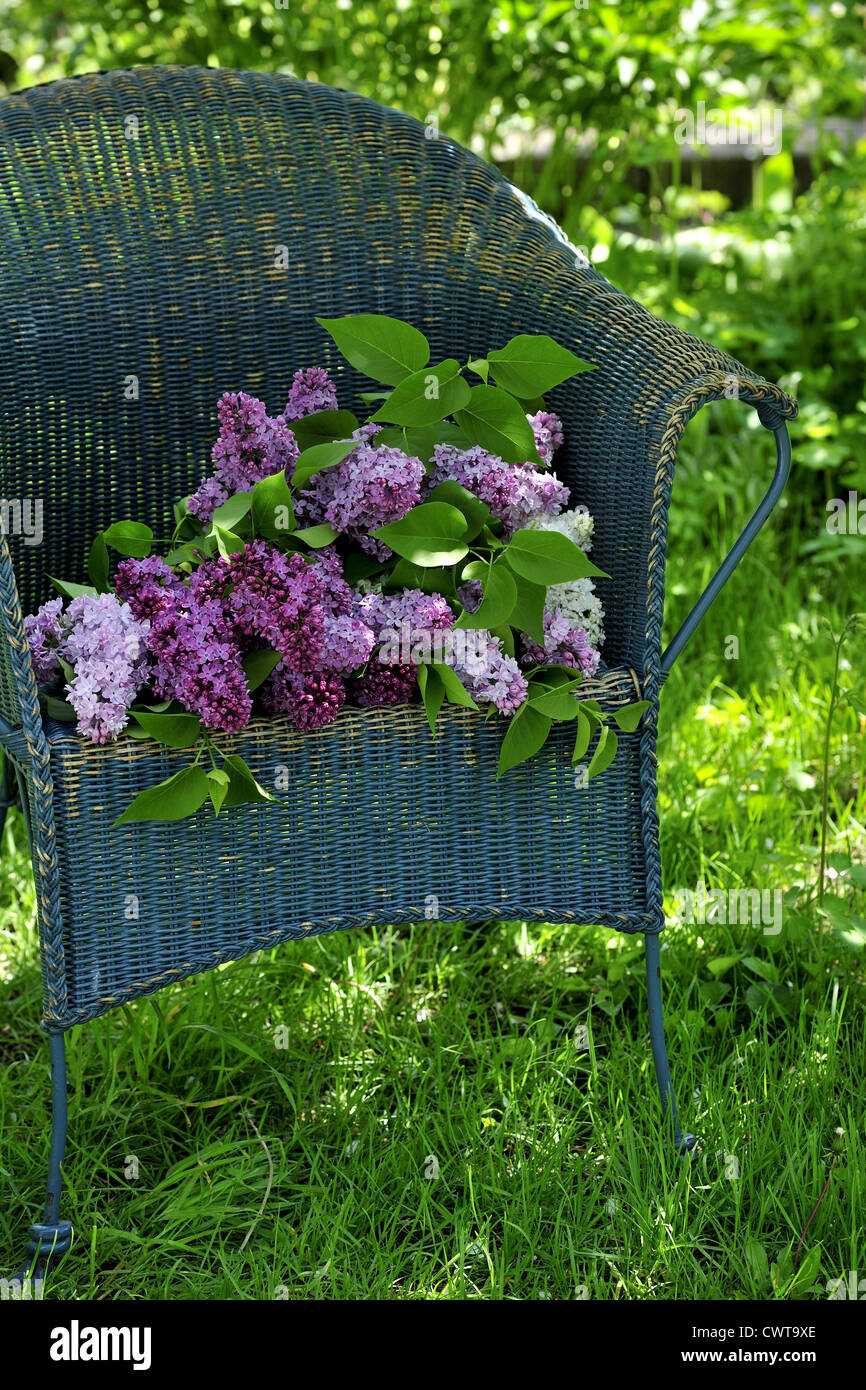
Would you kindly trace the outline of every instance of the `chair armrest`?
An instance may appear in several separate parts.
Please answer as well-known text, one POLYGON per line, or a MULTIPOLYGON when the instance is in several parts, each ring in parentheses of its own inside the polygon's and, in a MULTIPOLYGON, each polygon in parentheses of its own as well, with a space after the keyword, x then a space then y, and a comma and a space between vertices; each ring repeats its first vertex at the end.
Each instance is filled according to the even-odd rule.
POLYGON ((48 766, 49 752, 43 729, 38 696, 11 557, 5 536, 0 535, 0 675, 0 744, 20 760, 23 756, 44 768, 48 766))
POLYGON ((697 600, 672 640, 662 654, 660 666, 661 679, 666 678, 685 645, 699 625, 717 595, 733 572, 780 497, 789 475, 791 458, 791 445, 786 424, 783 420, 775 426, 769 425, 775 437, 777 456, 776 468, 768 490, 729 552, 697 600))

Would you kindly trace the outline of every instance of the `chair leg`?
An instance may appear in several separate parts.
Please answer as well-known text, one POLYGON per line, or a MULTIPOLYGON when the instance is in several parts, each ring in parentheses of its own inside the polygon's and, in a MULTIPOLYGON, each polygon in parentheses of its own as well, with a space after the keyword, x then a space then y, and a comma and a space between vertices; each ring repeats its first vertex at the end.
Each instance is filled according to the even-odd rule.
POLYGON ((651 1044, 663 1115, 670 1109, 676 1149, 679 1154, 688 1156, 694 1148, 697 1141, 695 1135, 682 1133, 678 1118, 666 1048, 662 1008, 660 968, 660 949, 659 934, 645 933, 647 986, 651 1044))
POLYGON ((49 1034, 51 1062, 52 1108, 52 1126, 47 1187, 43 1221, 30 1225, 27 1249, 27 1262, 17 1274, 16 1279, 23 1281, 27 1279, 42 1280, 53 1262, 70 1248, 72 1232, 71 1223, 60 1219, 60 1204, 62 1181, 62 1166, 65 1150, 67 1126, 67 1106, 65 1034, 61 1032, 49 1034))
POLYGON ((5 824, 8 808, 16 803, 17 793, 15 775, 7 755, 2 754, 2 774, 0 774, 0 840, 2 835, 5 824))

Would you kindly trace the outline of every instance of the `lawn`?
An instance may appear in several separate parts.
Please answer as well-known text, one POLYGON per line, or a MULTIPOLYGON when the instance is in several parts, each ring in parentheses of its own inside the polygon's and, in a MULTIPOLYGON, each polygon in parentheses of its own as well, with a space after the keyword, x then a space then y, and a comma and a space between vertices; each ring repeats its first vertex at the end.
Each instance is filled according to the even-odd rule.
MULTIPOLYGON (((659 757, 663 861, 671 924, 663 937, 668 1043, 683 1124, 700 1138, 692 1160, 678 1159, 664 1139, 649 1047, 641 941, 593 927, 488 923, 342 933, 258 954, 75 1029, 69 1042, 71 1128, 64 1205, 76 1228, 74 1248, 50 1278, 47 1293, 76 1299, 491 1298, 685 1299, 827 1297, 827 1283, 866 1269, 861 1212, 866 1183, 864 1058, 864 720, 850 706, 836 711, 830 729, 827 895, 818 912, 822 760, 834 651, 823 624, 840 626, 850 597, 799 560, 795 471, 791 504, 769 522, 664 688, 659 757), (682 921, 680 890, 717 887, 782 892, 782 929, 682 921)), ((2 938, 2 1265, 13 1269, 41 1201, 49 1128, 47 1047, 39 1032, 39 965, 23 821, 13 812, 3 835, 2 938)), ((681 617, 769 471, 772 441, 719 404, 688 430, 675 495, 669 582, 671 617, 681 617), (727 466, 704 552, 678 542, 676 502, 697 476, 727 466)), ((842 647, 843 685, 862 684, 862 637, 842 647)))

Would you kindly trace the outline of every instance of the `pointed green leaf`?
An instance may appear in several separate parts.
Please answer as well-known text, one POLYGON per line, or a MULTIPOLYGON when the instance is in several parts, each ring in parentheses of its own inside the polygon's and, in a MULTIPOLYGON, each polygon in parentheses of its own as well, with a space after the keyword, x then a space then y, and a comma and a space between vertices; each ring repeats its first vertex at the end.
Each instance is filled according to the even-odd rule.
POLYGON ((248 651, 242 658, 242 663, 246 677, 248 691, 251 693, 261 686, 277 665, 281 659, 281 654, 268 647, 248 651))
POLYGON ((186 768, 159 784, 140 793, 113 824, 112 828, 127 823, 138 821, 176 821, 192 815, 198 810, 208 796, 208 784, 206 775, 201 767, 196 765, 186 768))
POLYGON ((358 440, 334 440, 313 445, 302 452, 297 461, 292 479, 292 486, 299 491, 316 474, 325 469, 336 466, 358 447, 358 440))
POLYGON ((256 535, 271 541, 281 540, 291 531, 294 524, 294 512, 292 496, 284 471, 281 470, 258 481, 253 489, 251 506, 253 528, 256 535))
POLYGON ((543 646, 545 640, 543 619, 546 596, 546 587, 542 584, 537 584, 515 573, 515 580, 517 591, 517 599, 510 620, 511 626, 524 633, 539 645, 543 646))
POLYGON ((589 779, 604 772, 613 760, 617 752, 618 742, 617 735, 605 724, 601 729, 597 745, 587 769, 587 775, 589 779))
POLYGON ((136 709, 129 711, 139 725, 150 737, 167 746, 182 749, 192 747, 201 738, 201 726, 198 717, 189 713, 177 714, 154 713, 136 709))
POLYGON ((132 558, 146 558, 150 553, 153 537, 153 530, 145 524, 131 521, 121 521, 110 526, 102 533, 106 544, 119 553, 132 558))
POLYGON ((399 383, 372 417, 373 421, 417 428, 434 424, 464 407, 470 399, 470 388, 462 376, 459 363, 454 359, 447 359, 435 367, 428 366, 407 376, 399 383))
POLYGON ((442 683, 446 699, 450 702, 462 707, 478 710, 478 706, 471 696, 454 670, 448 665, 438 662, 433 662, 429 664, 432 670, 437 673, 442 683))
POLYGON ((497 627, 509 623, 517 601, 517 587, 513 576, 504 564, 495 564, 491 567, 481 562, 476 562, 464 569, 464 578, 480 580, 482 585, 482 600, 473 614, 464 610, 453 626, 460 628, 480 629, 497 627))
POLYGON ((337 539, 339 533, 326 523, 300 529, 294 532, 293 535, 307 544, 310 548, 319 549, 331 544, 337 539))
POLYGON ((465 517, 457 508, 441 502, 430 502, 416 505, 401 520, 386 524, 370 533, 385 542, 399 555, 423 567, 453 564, 467 554, 465 539, 467 525, 465 517))
POLYGON ((221 769, 213 769, 206 774, 208 785, 208 792, 216 814, 218 816, 226 798, 230 782, 230 776, 221 769))
POLYGON ((96 588, 91 585, 84 585, 62 580, 49 576, 49 581, 58 592, 65 597, 72 598, 85 594, 94 596, 97 592, 96 588))
POLYGON ((492 516, 488 505, 460 484, 450 478, 437 485, 428 495, 427 502, 438 501, 443 502, 460 510, 466 519, 467 525, 465 538, 470 542, 475 539, 492 516))
POLYGON ((317 322, 330 334, 340 351, 355 368, 375 380, 394 386, 411 373, 422 369, 429 360, 430 349, 425 336, 412 326, 402 321, 388 316, 375 314, 360 314, 335 319, 317 318, 317 322))
POLYGON ((516 531, 504 551, 504 557, 514 571, 530 582, 550 586, 586 577, 608 577, 591 562, 580 548, 566 536, 556 531, 527 528, 516 531))
POLYGON ((274 796, 257 782, 243 758, 234 754, 224 757, 223 768, 229 776, 229 785, 224 804, 227 809, 246 803, 269 802, 277 800, 274 796))
POLYGON ((544 690, 535 682, 530 682, 530 694, 529 703, 533 709, 556 720, 569 720, 577 717, 580 711, 580 706, 575 692, 581 681, 574 681, 573 685, 544 690))
POLYGON ((468 361, 468 368, 481 377, 486 385, 488 383, 489 373, 489 361, 485 358, 479 358, 468 361))
POLYGON ((300 450, 305 451, 311 447, 330 440, 347 440, 358 427, 359 422, 354 414, 345 410, 323 410, 290 422, 290 427, 295 437, 300 450))
POLYGON ((99 593, 109 592, 109 556, 104 536, 100 533, 95 538, 88 556, 87 567, 88 576, 99 593))
POLYGON ((640 724, 644 712, 651 702, 644 700, 634 702, 615 711, 613 716, 619 728, 625 732, 634 732, 640 724))
POLYGON ((543 746, 548 736, 552 723, 551 719, 526 705, 522 705, 512 718, 503 740, 500 752, 497 777, 501 777, 505 772, 534 756, 543 746))
POLYGON ((490 368, 498 385, 520 399, 537 397, 578 373, 591 370, 591 365, 584 362, 545 334, 522 334, 512 338, 503 348, 488 352, 490 368))
POLYGON ((534 432, 519 403, 505 391, 493 386, 481 385, 471 388, 469 400, 464 408, 457 410, 455 417, 458 427, 467 435, 472 443, 480 445, 509 463, 542 462, 536 448, 534 432))
POLYGON ((243 491, 230 496, 227 501, 215 509, 211 519, 211 529, 218 526, 231 531, 250 511, 253 499, 253 491, 243 491))
POLYGON ((223 559, 229 559, 232 554, 244 551, 244 541, 234 533, 216 524, 212 533, 216 540, 218 552, 223 559))
POLYGON ((585 710, 582 706, 578 703, 578 724, 573 752, 571 759, 573 765, 580 763, 587 751, 597 725, 595 718, 585 710))
POLYGON ((418 683, 430 727, 431 734, 435 735, 435 727, 437 718, 445 696, 445 689, 444 684, 438 672, 430 666, 421 664, 418 668, 417 673, 418 683))

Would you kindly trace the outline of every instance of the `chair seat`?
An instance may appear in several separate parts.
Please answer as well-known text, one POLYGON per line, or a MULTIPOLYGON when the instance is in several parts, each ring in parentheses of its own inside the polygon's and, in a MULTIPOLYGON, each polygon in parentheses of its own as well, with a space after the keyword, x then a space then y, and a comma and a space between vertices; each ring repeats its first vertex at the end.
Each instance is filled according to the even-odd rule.
MULTIPOLYGON (((239 734, 219 738, 222 751, 239 753, 280 804, 246 806, 214 816, 209 804, 188 820, 109 827, 137 793, 188 765, 189 754, 123 735, 116 743, 96 747, 69 725, 46 720, 53 783, 68 1014, 52 1022, 65 1027, 216 964, 286 940, 355 926, 435 920, 536 920, 599 923, 625 931, 654 930, 659 905, 648 900, 641 803, 641 732, 622 734, 615 764, 584 787, 571 762, 575 725, 557 723, 541 755, 495 780, 505 722, 446 705, 433 740, 421 705, 376 710, 344 709, 332 726, 314 733, 297 733, 286 718, 256 718, 239 734)), ((641 693, 636 673, 621 667, 585 684, 586 693, 609 710, 630 702, 641 693)))

